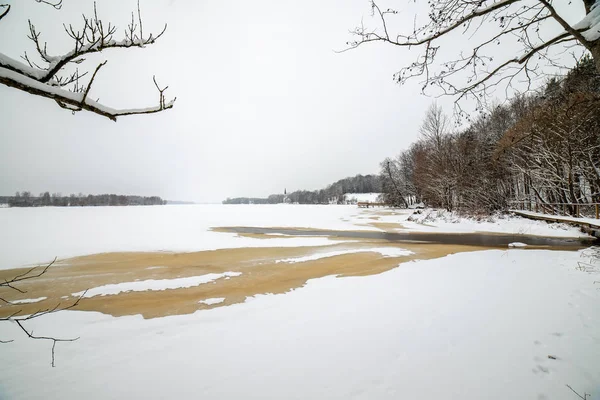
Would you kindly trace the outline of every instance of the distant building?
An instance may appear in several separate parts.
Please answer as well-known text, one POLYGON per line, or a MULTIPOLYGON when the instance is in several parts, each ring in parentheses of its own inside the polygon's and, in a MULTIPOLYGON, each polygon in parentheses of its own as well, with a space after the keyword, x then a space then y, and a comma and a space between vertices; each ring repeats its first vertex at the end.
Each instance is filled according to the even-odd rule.
POLYGON ((287 195, 287 190, 288 189, 284 188, 284 193, 283 202, 284 204, 288 204, 292 202, 291 201, 287 195))

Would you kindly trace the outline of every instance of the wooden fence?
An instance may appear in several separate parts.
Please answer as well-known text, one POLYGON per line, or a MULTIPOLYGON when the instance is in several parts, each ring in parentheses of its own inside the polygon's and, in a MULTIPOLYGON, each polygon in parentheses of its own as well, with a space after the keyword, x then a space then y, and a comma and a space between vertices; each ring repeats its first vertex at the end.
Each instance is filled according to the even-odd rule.
POLYGON ((552 215, 559 215, 577 217, 587 217, 600 219, 600 203, 543 203, 536 201, 515 201, 510 203, 510 208, 552 215))

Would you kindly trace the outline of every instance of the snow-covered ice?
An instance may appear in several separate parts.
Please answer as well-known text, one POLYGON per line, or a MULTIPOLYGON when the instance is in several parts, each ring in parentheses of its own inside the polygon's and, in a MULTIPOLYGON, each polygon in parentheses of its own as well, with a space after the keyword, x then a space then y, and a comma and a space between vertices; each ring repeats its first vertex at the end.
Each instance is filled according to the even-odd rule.
MULTIPOLYGON (((211 231, 210 228, 232 226, 308 228, 330 230, 382 230, 366 223, 372 217, 378 218, 377 222, 402 224, 405 229, 417 232, 497 232, 538 235, 576 237, 583 235, 577 228, 514 217, 499 217, 484 221, 456 217, 440 212, 441 217, 426 221, 407 221, 413 211, 399 210, 392 214, 387 210, 360 209, 351 205, 172 205, 168 206, 126 207, 79 207, 1 208, 0 214, 0 270, 52 261, 55 257, 62 258, 106 252, 127 251, 196 251, 245 247, 281 247, 322 246, 340 242, 324 237, 274 237, 267 240, 239 236, 235 234, 211 231), (52 235, 47 235, 48 229, 52 229, 52 235)), ((425 215, 437 216, 438 211, 424 210, 425 214, 414 217, 424 219, 425 215)))
POLYGON ((335 243, 325 237, 277 238, 263 240, 241 237, 231 233, 213 232, 210 228, 227 226, 290 227, 325 229, 339 229, 368 230, 369 227, 355 226, 350 220, 344 221, 345 217, 350 217, 357 212, 356 206, 305 206, 283 205, 171 205, 165 206, 121 207, 53 207, 0 209, 0 270, 50 261, 56 257, 61 258, 105 252, 126 251, 196 251, 245 247, 288 247, 329 245, 335 243), (48 235, 44 227, 52 230, 52 235, 48 235))
POLYGON ((199 303, 209 305, 219 304, 225 301, 225 298, 211 298, 207 299, 199 301, 199 303))
POLYGON ((307 256, 278 260, 277 263, 295 263, 311 261, 348 254, 371 252, 379 253, 384 257, 398 257, 407 256, 413 254, 411 251, 394 247, 379 247, 375 248, 364 248, 335 251, 318 252, 307 256))
MULTIPOLYGON (((56 368, 50 368, 51 342, 28 339, 16 324, 0 324, 0 339, 15 341, 0 346, 0 398, 20 399, 191 398, 228 399, 349 399, 448 398, 472 399, 543 398, 573 398, 566 385, 600 398, 600 279, 598 262, 578 269, 583 253, 540 250, 513 251, 508 249, 462 253, 432 260, 407 262, 390 271, 366 277, 327 277, 309 281, 305 286, 282 295, 261 294, 247 298, 245 303, 219 308, 224 298, 193 299, 215 308, 185 315, 146 319, 139 315, 118 318, 94 312, 65 311, 29 321, 26 326, 39 335, 81 339, 56 345, 56 368)), ((576 237, 580 234, 576 228, 513 217, 494 217, 481 222, 427 209, 409 219, 411 212, 400 210, 360 210, 355 206, 199 206, 0 209, 0 261, 5 268, 52 258, 103 252, 159 250, 184 251, 255 246, 302 246, 335 243, 327 238, 250 238, 209 230, 223 226, 292 227, 332 230, 378 230, 373 221, 416 232, 503 232, 576 237), (53 227, 52 235, 39 227, 53 227)), ((234 272, 185 278, 126 282, 92 288, 86 296, 116 294, 125 291, 173 289, 205 284, 216 279, 235 279, 234 272)), ((298 262, 360 251, 376 251, 386 258, 411 254, 400 247, 364 246, 333 252, 326 249, 282 262, 298 262)))
POLYGON ((600 397, 600 295, 598 274, 576 270, 581 253, 569 252, 489 250, 458 254, 434 260, 408 262, 393 270, 375 276, 340 278, 330 277, 312 280, 304 287, 285 294, 254 296, 250 302, 185 315, 144 320, 141 316, 113 317, 97 313, 69 311, 31 321, 28 326, 38 334, 81 338, 76 342, 56 344, 56 368, 50 368, 50 342, 26 339, 15 324, 0 324, 0 338, 16 340, 0 348, 0 399, 122 399, 126 398, 225 399, 478 399, 573 399, 567 384, 582 393, 592 393, 591 400, 600 397))
MULTIPOLYGON (((228 272, 221 274, 214 273, 183 278, 155 280, 148 280, 118 283, 105 285, 89 289, 85 293, 86 298, 97 296, 114 295, 124 292, 135 291, 133 292, 146 291, 156 291, 183 288, 187 288, 211 282, 222 278, 240 276, 240 272, 228 272)), ((73 293, 73 296, 79 297, 84 295, 84 291, 73 293)))
POLYGON ((520 242, 511 242, 513 243, 509 243, 508 246, 510 248, 523 248, 528 246, 527 244, 520 242))
POLYGON ((44 300, 48 298, 46 297, 40 297, 38 298, 25 299, 17 300, 13 300, 9 303, 16 304, 27 304, 39 302, 44 300))

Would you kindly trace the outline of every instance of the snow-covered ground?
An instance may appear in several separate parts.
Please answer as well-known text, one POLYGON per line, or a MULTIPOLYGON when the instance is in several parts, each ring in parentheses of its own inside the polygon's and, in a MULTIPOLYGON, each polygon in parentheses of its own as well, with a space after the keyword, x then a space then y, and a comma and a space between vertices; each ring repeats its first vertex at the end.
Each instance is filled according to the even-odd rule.
POLYGON ((312 254, 308 256, 278 260, 277 263, 294 263, 303 262, 338 256, 339 255, 358 253, 371 252, 379 253, 384 257, 398 257, 410 255, 412 252, 404 249, 392 247, 381 247, 379 248, 364 248, 345 250, 320 252, 312 254))
POLYGON ((5 208, 0 210, 0 270, 50 261, 56 257, 61 258, 105 252, 126 251, 196 251, 226 248, 253 247, 288 247, 329 245, 332 241, 324 237, 284 237, 265 240, 238 236, 234 234, 210 231, 214 227, 241 226, 266 227, 293 227, 332 230, 383 230, 371 223, 376 222, 399 224, 410 231, 443 232, 498 232, 537 235, 575 237, 583 235, 577 228, 514 217, 510 218, 495 217, 489 220, 479 221, 451 216, 446 213, 423 209, 424 214, 412 216, 417 221, 408 221, 413 211, 401 210, 391 213, 385 209, 360 209, 355 206, 263 205, 173 205, 139 207, 5 208))
POLYGON ((115 284, 111 284, 97 287, 84 291, 71 294, 76 297, 84 296, 86 298, 96 296, 115 295, 123 292, 138 291, 159 291, 180 288, 187 288, 215 281, 215 280, 228 277, 233 277, 241 275, 239 272, 228 272, 221 274, 208 274, 184 278, 156 280, 149 280, 126 282, 115 284))
POLYGON ((0 338, 16 340, 0 346, 0 398, 5 399, 207 399, 504 399, 576 399, 566 384, 581 393, 592 393, 591 399, 600 398, 600 289, 598 268, 578 268, 579 261, 587 261, 577 252, 509 249, 464 253, 433 260, 410 262, 380 275, 345 278, 329 277, 311 281, 304 287, 287 294, 258 296, 245 303, 186 315, 145 320, 138 316, 116 318, 97 313, 67 311, 29 322, 35 333, 60 337, 81 337, 75 342, 56 344, 56 368, 50 368, 50 342, 26 339, 15 324, 0 324, 0 338))

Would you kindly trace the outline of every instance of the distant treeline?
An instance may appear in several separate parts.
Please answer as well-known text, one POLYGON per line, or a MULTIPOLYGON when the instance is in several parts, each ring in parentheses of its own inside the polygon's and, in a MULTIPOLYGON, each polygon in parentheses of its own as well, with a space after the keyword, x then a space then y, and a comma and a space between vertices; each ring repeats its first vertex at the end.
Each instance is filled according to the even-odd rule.
POLYGON ((313 191, 302 190, 293 192, 286 195, 282 194, 273 194, 265 198, 249 198, 245 197, 235 198, 229 198, 223 201, 223 204, 277 204, 286 202, 302 204, 315 204, 344 203, 343 195, 346 193, 377 193, 381 192, 381 183, 379 175, 368 175, 364 176, 359 174, 354 177, 350 177, 342 179, 328 186, 324 189, 313 191))
POLYGON ((88 206, 125 206, 148 205, 163 205, 167 203, 158 196, 145 197, 141 196, 108 194, 94 195, 72 194, 68 196, 63 196, 58 193, 51 194, 47 192, 40 194, 38 197, 32 196, 30 192, 26 191, 22 192, 18 192, 13 196, 0 196, 0 204, 7 204, 11 207, 32 207, 55 206, 61 207, 88 206))

